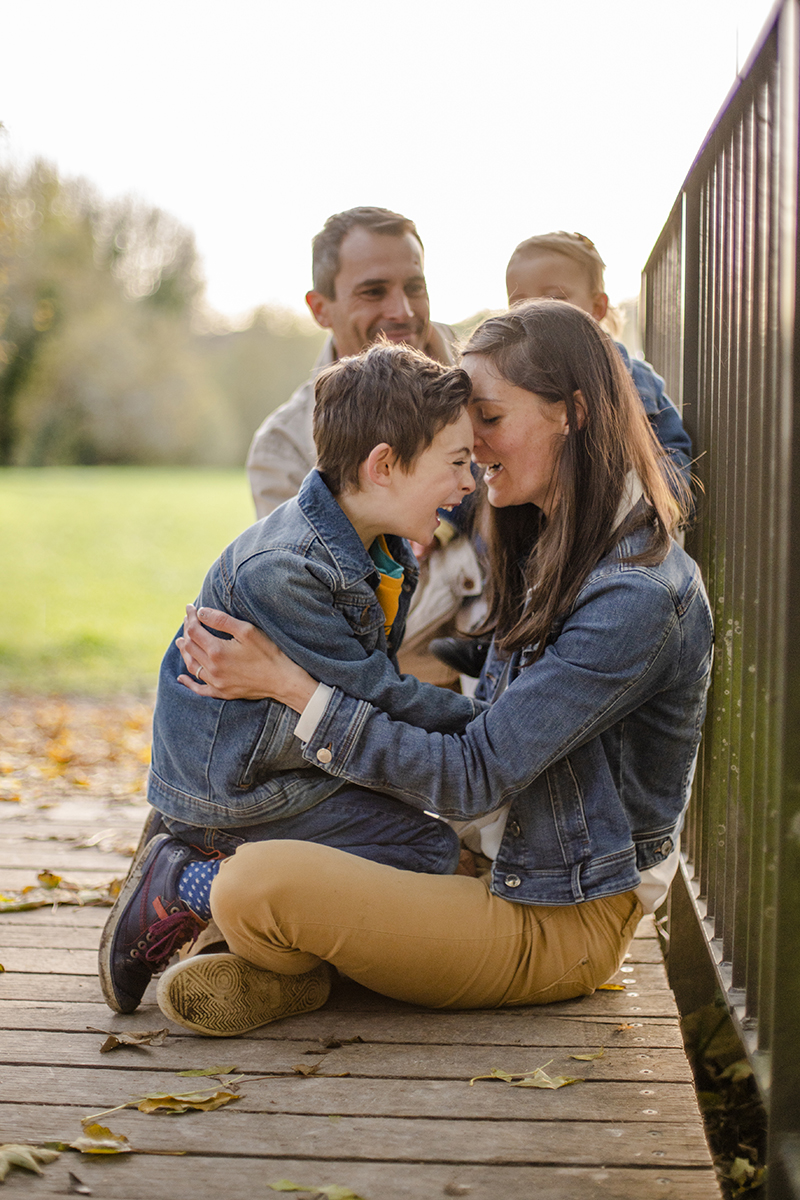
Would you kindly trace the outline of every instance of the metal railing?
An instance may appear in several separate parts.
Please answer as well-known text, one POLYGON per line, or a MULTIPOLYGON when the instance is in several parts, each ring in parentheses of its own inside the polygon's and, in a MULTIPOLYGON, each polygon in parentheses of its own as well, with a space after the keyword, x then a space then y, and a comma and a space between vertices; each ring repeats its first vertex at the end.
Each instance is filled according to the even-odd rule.
POLYGON ((800 75, 800 0, 782 0, 774 8, 755 49, 704 142, 644 270, 642 302, 646 356, 666 378, 669 394, 679 403, 696 448, 695 472, 705 489, 687 546, 702 568, 715 618, 716 656, 705 731, 683 843, 686 860, 673 891, 670 919, 670 973, 679 1001, 702 1003, 703 966, 711 965, 743 1039, 769 1113, 769 1199, 800 1198, 800 550, 794 531, 800 530, 800 441, 798 304, 798 151, 800 75))

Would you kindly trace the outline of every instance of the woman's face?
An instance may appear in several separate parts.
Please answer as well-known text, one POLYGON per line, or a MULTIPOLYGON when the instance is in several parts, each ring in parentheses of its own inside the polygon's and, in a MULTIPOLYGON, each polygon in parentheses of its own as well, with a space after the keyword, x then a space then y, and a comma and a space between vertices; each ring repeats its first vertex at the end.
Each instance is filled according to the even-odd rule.
POLYGON ((490 359, 483 355, 468 352, 461 363, 471 377, 473 388, 469 409, 475 435, 473 459, 483 468, 489 502, 494 508, 533 503, 549 515, 556 499, 556 469, 561 448, 568 429, 566 407, 563 402, 550 403, 538 395, 511 383, 499 374, 490 359))

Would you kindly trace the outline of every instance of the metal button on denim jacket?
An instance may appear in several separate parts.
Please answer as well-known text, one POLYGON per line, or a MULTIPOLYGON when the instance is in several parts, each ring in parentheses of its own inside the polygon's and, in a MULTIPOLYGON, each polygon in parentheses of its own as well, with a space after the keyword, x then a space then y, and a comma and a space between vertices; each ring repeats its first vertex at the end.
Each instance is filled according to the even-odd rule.
POLYGON ((527 667, 519 654, 507 664, 491 649, 477 695, 495 701, 460 734, 431 734, 386 717, 367 704, 335 690, 304 754, 310 761, 321 744, 331 749, 330 773, 386 791, 412 804, 453 819, 469 820, 511 802, 508 822, 492 874, 492 891, 520 903, 569 904, 630 890, 639 884, 639 872, 667 858, 679 832, 693 774, 709 682, 713 640, 710 610, 697 566, 675 543, 661 565, 648 567, 622 561, 645 548, 645 530, 626 538, 591 572, 576 601, 541 658, 527 667))
MULTIPOLYGON (((386 538, 393 557, 403 566, 409 587, 401 593, 399 610, 387 643, 383 612, 375 596, 376 568, 355 530, 315 470, 306 479, 298 496, 243 532, 222 554, 206 576, 197 604, 221 609, 258 626, 314 677, 348 691, 427 729, 461 730, 482 706, 470 699, 398 674, 395 660, 417 574, 415 557, 402 538, 386 538)), ((155 807, 178 820, 205 826, 236 826, 299 813, 331 795, 341 783, 303 758, 301 744, 293 735, 297 714, 272 701, 223 701, 195 695, 176 681, 185 668, 173 640, 162 662, 154 718, 153 749, 147 796, 155 807)))

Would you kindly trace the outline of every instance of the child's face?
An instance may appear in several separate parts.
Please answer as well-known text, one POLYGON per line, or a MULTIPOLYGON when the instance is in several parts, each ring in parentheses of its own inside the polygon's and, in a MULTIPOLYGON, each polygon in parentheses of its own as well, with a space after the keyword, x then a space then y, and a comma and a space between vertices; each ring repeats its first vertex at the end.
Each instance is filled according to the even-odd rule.
POLYGON ((576 261, 555 251, 513 258, 508 267, 506 277, 509 304, 524 300, 548 298, 564 300, 577 306, 599 321, 605 316, 608 300, 604 293, 593 294, 586 271, 576 261))
POLYGON ((394 480, 397 516, 395 528, 385 530, 425 545, 430 543, 440 522, 436 510, 455 506, 476 488, 470 467, 473 444, 473 427, 469 416, 465 408, 458 420, 440 430, 429 447, 416 458, 408 472, 397 470, 394 480))

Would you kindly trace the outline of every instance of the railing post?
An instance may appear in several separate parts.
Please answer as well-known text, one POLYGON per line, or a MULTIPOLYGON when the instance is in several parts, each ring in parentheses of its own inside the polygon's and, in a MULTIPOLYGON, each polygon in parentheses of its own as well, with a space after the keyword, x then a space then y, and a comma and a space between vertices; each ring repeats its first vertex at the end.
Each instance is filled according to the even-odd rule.
POLYGON ((800 53, 800 25, 797 0, 788 0, 781 12, 779 29, 780 127, 780 236, 778 316, 781 350, 780 374, 784 416, 781 433, 789 483, 785 515, 790 533, 785 561, 787 598, 784 674, 785 698, 781 744, 782 756, 775 934, 775 979, 772 1038, 772 1076, 769 1100, 770 1113, 768 1199, 775 1200, 800 1196, 800 987, 800 722, 800 548, 796 539, 800 526, 800 406, 796 387, 800 377, 800 341, 798 334, 798 164, 800 53))

